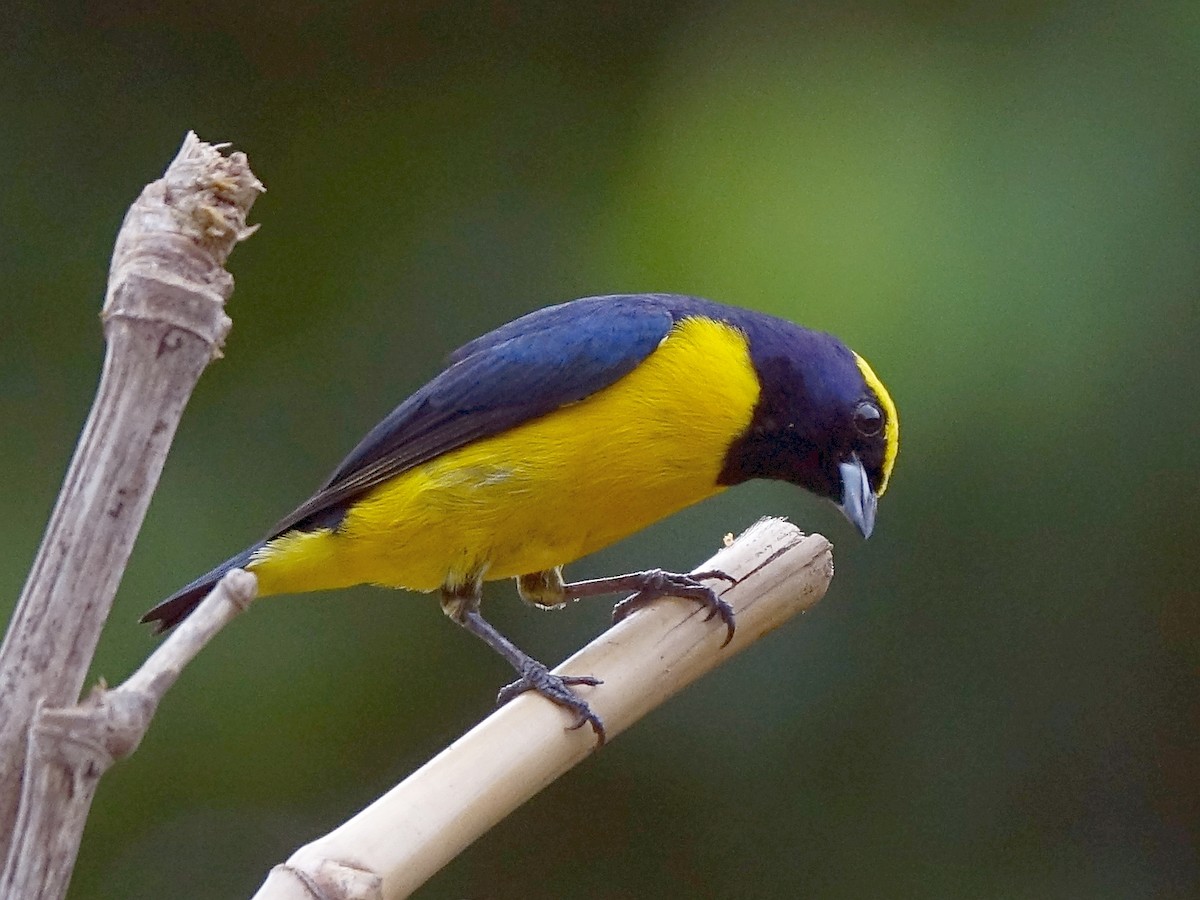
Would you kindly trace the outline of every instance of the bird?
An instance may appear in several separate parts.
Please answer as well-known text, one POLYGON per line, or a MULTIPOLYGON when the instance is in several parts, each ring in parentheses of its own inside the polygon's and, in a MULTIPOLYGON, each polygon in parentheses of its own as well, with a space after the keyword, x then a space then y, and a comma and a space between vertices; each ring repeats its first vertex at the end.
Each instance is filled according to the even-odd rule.
POLYGON ((899 421, 893 399, 865 359, 831 335, 761 312, 682 294, 646 293, 587 297, 533 311, 471 341, 449 355, 445 368, 374 426, 317 490, 256 543, 181 588, 141 617, 164 632, 188 616, 228 570, 241 567, 257 576, 259 596, 337 589, 364 583, 438 594, 444 614, 503 656, 518 677, 499 692, 498 703, 531 689, 574 715, 571 729, 589 724, 602 745, 605 726, 575 688, 599 683, 590 676, 558 675, 514 645, 481 615, 483 582, 513 578, 520 598, 536 607, 556 608, 581 597, 632 591, 614 610, 617 619, 663 595, 691 597, 734 632, 733 612, 711 584, 731 580, 722 572, 683 575, 658 569, 567 583, 562 567, 739 483, 761 478, 790 483, 835 503, 863 536, 869 538, 899 450, 899 421))

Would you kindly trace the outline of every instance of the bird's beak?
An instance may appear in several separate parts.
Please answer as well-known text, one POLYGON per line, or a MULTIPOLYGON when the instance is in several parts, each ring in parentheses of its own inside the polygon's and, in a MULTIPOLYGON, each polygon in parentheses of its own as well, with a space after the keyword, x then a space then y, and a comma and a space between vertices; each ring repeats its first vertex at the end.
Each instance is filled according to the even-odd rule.
POLYGON ((839 464, 843 490, 840 508, 844 514, 859 530, 865 538, 869 538, 873 530, 876 514, 877 498, 870 485, 866 471, 857 456, 851 456, 849 460, 839 464))

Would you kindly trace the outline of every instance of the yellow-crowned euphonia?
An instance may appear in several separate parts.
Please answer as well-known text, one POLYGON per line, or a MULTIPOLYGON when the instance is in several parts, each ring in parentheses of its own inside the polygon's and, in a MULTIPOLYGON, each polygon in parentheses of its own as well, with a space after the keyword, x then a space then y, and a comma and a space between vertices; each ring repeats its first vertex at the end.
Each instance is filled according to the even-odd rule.
POLYGON ((178 591, 142 617, 165 630, 185 618, 228 569, 241 566, 257 575, 260 595, 326 590, 365 583, 439 593, 445 613, 501 653, 520 675, 500 696, 504 699, 531 688, 575 713, 575 728, 588 721, 603 740, 603 724, 569 685, 595 683, 587 677, 558 677, 514 646, 479 614, 482 582, 514 577, 522 599, 546 608, 582 596, 625 590, 636 592, 621 612, 668 593, 694 597, 733 628, 732 612, 699 578, 656 571, 564 584, 560 567, 690 505, 754 477, 792 482, 836 503, 864 536, 869 536, 898 451, 899 426, 894 402, 867 362, 834 337, 764 314, 678 294, 636 294, 586 298, 532 312, 467 344, 450 356, 446 369, 402 403, 363 439, 315 494, 277 524, 264 539, 178 591))

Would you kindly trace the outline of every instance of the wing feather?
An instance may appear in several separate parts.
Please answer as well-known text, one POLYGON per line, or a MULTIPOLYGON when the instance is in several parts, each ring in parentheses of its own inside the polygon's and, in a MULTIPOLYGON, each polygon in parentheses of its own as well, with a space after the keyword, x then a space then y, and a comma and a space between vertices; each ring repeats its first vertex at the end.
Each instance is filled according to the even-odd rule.
POLYGON ((275 526, 272 537, 310 521, 338 521, 347 503, 384 481, 463 445, 504 431, 586 397, 614 383, 644 360, 671 330, 675 318, 660 294, 589 298, 540 310, 510 323, 464 346, 450 357, 449 366, 400 405, 373 429, 338 467, 319 491, 275 526))

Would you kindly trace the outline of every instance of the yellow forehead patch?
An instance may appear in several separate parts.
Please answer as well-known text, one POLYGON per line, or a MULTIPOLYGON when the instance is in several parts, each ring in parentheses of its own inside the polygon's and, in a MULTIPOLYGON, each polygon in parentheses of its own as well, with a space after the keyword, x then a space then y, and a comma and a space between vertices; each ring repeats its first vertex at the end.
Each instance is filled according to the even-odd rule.
POLYGON ((876 496, 882 496, 887 488, 899 447, 899 426, 897 410, 889 393, 864 358, 855 353, 856 362, 866 383, 884 408, 885 418, 885 450, 882 468, 882 480, 876 492, 876 496))

